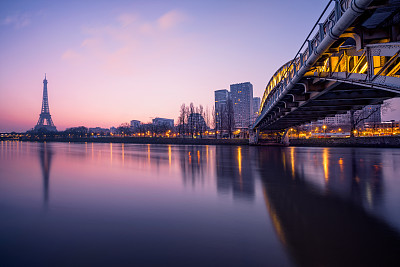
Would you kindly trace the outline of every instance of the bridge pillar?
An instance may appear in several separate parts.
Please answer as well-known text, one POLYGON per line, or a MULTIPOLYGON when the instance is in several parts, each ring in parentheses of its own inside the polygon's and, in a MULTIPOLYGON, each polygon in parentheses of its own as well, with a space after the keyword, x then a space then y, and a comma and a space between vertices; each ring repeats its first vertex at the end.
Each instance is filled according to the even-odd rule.
POLYGON ((288 133, 290 129, 291 128, 287 128, 285 131, 283 137, 282 135, 281 143, 286 146, 289 146, 290 142, 289 141, 289 137, 288 133))
POLYGON ((255 145, 258 144, 259 136, 259 131, 258 129, 254 130, 251 130, 250 128, 249 135, 249 144, 255 145))

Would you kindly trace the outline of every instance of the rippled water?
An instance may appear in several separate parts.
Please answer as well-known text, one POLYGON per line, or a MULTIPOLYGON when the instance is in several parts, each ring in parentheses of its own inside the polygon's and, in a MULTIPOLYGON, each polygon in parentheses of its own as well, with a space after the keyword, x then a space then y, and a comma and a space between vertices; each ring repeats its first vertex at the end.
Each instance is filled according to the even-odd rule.
POLYGON ((233 146, 199 146, 72 143, 31 143, 0 141, 0 266, 244 266, 391 266, 400 263, 400 149, 342 148, 293 148, 233 146))

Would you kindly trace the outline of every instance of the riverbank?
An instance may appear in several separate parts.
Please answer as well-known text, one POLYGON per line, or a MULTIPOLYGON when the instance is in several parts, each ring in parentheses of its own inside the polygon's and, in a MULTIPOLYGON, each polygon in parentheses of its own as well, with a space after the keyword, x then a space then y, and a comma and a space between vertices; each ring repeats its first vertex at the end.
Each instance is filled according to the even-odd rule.
POLYGON ((19 141, 38 142, 73 142, 82 143, 86 142, 101 143, 121 143, 144 144, 167 144, 190 145, 248 145, 249 143, 248 139, 203 139, 181 138, 171 138, 149 137, 100 137, 96 138, 90 137, 75 137, 71 138, 20 138, 19 141))
POLYGON ((302 139, 290 139, 290 146, 316 147, 368 147, 391 148, 400 148, 400 136, 382 136, 380 137, 366 137, 344 138, 324 138, 302 139))
MULTIPOLYGON (((70 142, 83 143, 87 142, 98 143, 121 143, 144 144, 166 144, 189 145, 249 145, 249 139, 207 139, 177 138, 144 137, 82 137, 62 138, 58 137, 34 138, 21 137, 19 138, 0 138, 0 140, 14 140, 32 142, 70 142)), ((344 138, 326 138, 294 139, 290 139, 290 146, 307 147, 368 147, 391 148, 400 148, 400 136, 386 136, 382 137, 366 137, 344 138)), ((254 146, 284 146, 283 144, 277 143, 262 143, 254 146)))

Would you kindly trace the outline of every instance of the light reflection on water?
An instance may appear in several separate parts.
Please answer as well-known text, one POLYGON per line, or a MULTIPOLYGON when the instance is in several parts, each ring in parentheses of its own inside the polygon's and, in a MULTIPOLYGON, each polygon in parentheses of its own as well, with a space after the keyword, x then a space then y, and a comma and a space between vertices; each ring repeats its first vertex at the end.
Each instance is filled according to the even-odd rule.
POLYGON ((199 146, 69 143, 30 143, 1 141, 0 148, 0 251, 0 266, 93 265, 124 265, 247 266, 251 265, 290 266, 385 266, 399 260, 400 204, 400 149, 323 148, 288 148, 233 146, 199 146))

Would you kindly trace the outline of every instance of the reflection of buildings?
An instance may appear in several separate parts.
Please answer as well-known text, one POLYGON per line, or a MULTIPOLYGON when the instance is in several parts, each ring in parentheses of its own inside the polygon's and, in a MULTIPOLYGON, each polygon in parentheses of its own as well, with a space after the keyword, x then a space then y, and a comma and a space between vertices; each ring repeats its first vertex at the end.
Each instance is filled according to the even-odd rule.
POLYGON ((234 198, 238 198, 253 199, 255 194, 255 187, 254 176, 252 171, 252 167, 250 163, 250 158, 249 147, 233 146, 216 146, 216 158, 217 189, 219 194, 226 194, 232 191, 234 198))
POLYGON ((338 148, 332 149, 328 148, 318 149, 303 149, 301 156, 296 153, 296 149, 292 147, 284 152, 286 159, 287 165, 290 165, 290 170, 302 173, 305 180, 322 191, 332 192, 343 198, 365 206, 371 209, 377 205, 382 198, 383 191, 382 180, 382 168, 381 164, 382 160, 380 154, 370 157, 364 154, 362 149, 344 149, 338 148))
POLYGON ((353 190, 354 183, 362 184, 361 179, 367 175, 367 180, 381 179, 381 173, 378 171, 372 174, 366 174, 369 172, 368 161, 360 155, 348 154, 343 163, 331 164, 336 158, 334 154, 326 152, 326 156, 322 155, 321 162, 315 150, 298 155, 291 149, 268 148, 258 150, 258 167, 262 180, 266 205, 277 234, 282 243, 293 257, 296 263, 301 266, 392 266, 399 258, 400 239, 399 234, 392 229, 384 222, 373 216, 352 199, 351 195, 360 198, 359 193, 353 190), (338 178, 350 191, 341 191, 336 188, 336 183, 327 183, 325 190, 317 190, 315 185, 307 175, 312 173, 316 176, 322 176, 323 180, 338 178), (314 165, 322 168, 307 170, 307 166, 314 165), (335 168, 343 168, 344 176, 335 168), (351 158, 364 160, 357 160, 352 162, 351 158), (305 167, 301 168, 302 163, 305 167))
POLYGON ((51 161, 53 153, 51 146, 44 142, 45 143, 41 143, 39 150, 39 154, 42 172, 43 178, 43 190, 44 202, 44 206, 47 207, 49 198, 49 187, 50 171, 51 161))
POLYGON ((218 193, 223 195, 232 194, 235 199, 254 199, 255 193, 255 181, 250 160, 250 153, 248 147, 234 146, 179 146, 179 161, 184 184, 194 186, 203 185, 215 163, 216 180, 218 193))
POLYGON ((190 184, 195 187, 197 183, 204 183, 204 175, 207 165, 209 155, 208 146, 179 146, 179 157, 180 165, 183 177, 183 181, 185 185, 190 184))

